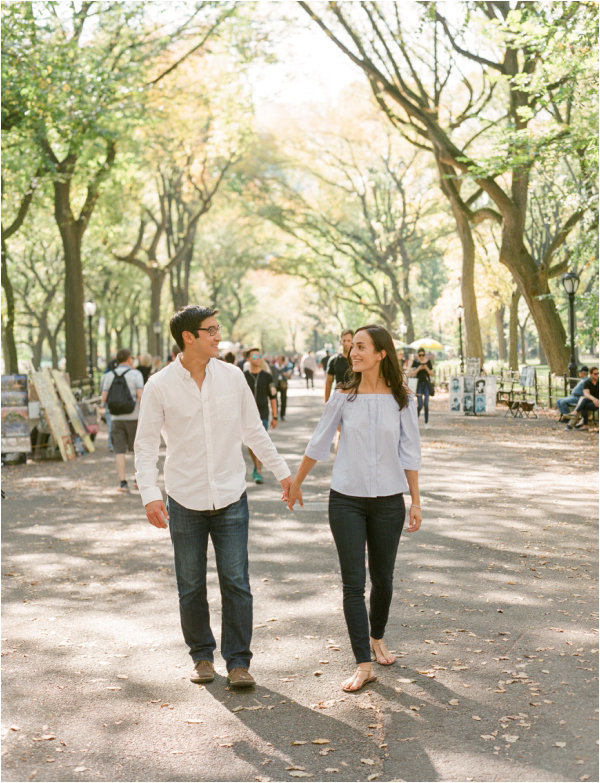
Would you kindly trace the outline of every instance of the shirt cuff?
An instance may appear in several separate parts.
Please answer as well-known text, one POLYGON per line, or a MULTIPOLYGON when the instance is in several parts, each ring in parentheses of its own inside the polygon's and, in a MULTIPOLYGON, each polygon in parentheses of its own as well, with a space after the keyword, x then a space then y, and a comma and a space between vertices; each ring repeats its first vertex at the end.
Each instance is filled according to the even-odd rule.
POLYGON ((163 500, 163 496, 160 488, 155 486, 140 491, 140 495, 144 506, 151 502, 159 500, 161 501, 163 500))
POLYGON ((280 481, 286 478, 291 477, 291 472, 285 461, 281 466, 276 469, 272 469, 273 474, 278 481, 280 481))

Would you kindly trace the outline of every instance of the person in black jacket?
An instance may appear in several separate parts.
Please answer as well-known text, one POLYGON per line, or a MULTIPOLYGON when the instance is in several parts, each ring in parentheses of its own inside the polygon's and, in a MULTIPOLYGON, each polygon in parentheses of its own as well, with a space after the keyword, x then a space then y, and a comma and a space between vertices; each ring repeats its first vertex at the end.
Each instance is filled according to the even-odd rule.
MULTIPOLYGON (((260 348, 255 347, 248 350, 246 354, 249 364, 249 369, 244 372, 246 379, 255 398, 260 417, 266 430, 269 428, 269 407, 271 407, 271 429, 275 428, 278 422, 277 409, 277 391, 271 374, 263 369, 262 354, 260 348)), ((253 479, 258 485, 264 483, 264 479, 261 473, 262 464, 251 449, 248 449, 254 464, 253 479)))
POLYGON ((431 360, 427 359, 423 348, 419 348, 417 354, 417 359, 413 360, 409 373, 409 377, 417 377, 417 383, 418 416, 424 407, 424 417, 425 427, 428 427, 429 415, 429 402, 430 390, 429 385, 434 373, 431 360))

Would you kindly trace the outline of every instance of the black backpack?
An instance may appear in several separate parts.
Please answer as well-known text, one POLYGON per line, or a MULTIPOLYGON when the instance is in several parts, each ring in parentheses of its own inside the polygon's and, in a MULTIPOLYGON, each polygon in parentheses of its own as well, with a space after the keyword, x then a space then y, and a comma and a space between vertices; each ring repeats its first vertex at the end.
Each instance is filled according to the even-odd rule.
POLYGON ((124 415, 133 412, 137 401, 132 397, 125 376, 129 371, 129 369, 118 375, 115 370, 113 373, 114 377, 107 395, 106 404, 111 415, 124 415))

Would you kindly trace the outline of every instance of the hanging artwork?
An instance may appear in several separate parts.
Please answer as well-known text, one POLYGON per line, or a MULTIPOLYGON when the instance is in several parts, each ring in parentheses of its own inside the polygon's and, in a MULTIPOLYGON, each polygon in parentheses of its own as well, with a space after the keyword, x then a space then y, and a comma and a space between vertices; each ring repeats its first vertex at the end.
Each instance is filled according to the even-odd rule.
POLYGON ((1 450, 3 454, 12 453, 26 453, 31 451, 31 446, 29 434, 27 376, 15 374, 16 375, 2 375, 1 380, 1 450))

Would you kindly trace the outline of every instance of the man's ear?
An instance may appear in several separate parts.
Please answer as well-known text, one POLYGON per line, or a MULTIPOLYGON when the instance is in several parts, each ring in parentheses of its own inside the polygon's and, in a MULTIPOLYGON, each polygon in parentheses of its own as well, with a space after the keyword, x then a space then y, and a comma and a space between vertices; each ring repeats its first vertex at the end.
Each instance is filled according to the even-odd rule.
POLYGON ((182 338, 184 342, 184 344, 190 344, 195 341, 195 337, 191 331, 185 330, 182 333, 182 338))

